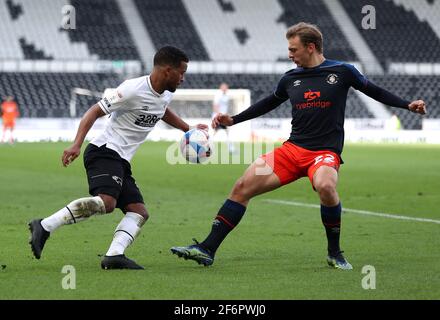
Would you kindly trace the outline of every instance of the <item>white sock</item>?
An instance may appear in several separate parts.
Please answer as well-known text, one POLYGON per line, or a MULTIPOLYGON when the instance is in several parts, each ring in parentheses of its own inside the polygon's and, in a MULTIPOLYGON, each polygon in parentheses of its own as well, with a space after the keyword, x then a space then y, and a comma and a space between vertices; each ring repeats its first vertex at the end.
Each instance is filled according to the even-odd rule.
POLYGON ((123 254, 125 250, 134 240, 139 233, 142 226, 145 222, 145 219, 139 214, 132 212, 127 212, 121 221, 116 228, 114 235, 113 240, 105 256, 112 256, 119 255, 123 254))
POLYGON ((73 201, 66 206, 50 216, 42 220, 41 224, 44 229, 49 232, 53 232, 58 228, 63 225, 75 223, 82 221, 95 214, 103 214, 106 212, 104 203, 102 199, 98 196, 92 197, 81 198, 73 201))

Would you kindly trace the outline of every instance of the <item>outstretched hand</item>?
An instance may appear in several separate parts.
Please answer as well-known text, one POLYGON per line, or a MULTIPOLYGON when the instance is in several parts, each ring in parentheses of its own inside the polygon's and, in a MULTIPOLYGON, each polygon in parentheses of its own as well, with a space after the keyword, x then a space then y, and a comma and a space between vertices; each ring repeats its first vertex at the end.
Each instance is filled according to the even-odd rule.
POLYGON ((64 150, 62 157, 62 163, 64 167, 66 167, 70 164, 80 155, 81 151, 80 147, 78 147, 74 145, 72 145, 72 146, 64 150))
POLYGON ((408 108, 411 112, 418 113, 423 115, 426 114, 426 106, 424 101, 422 100, 417 100, 412 102, 411 102, 408 107, 408 108))
POLYGON ((219 113, 212 119, 212 128, 218 128, 216 127, 220 125, 227 126, 232 126, 234 123, 232 117, 227 114, 223 114, 219 113))

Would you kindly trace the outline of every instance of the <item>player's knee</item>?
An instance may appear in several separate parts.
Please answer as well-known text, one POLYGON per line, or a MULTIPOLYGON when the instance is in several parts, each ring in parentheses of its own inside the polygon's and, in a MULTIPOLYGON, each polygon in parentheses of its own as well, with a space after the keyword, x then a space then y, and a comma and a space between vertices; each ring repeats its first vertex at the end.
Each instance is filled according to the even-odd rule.
POLYGON ((95 214, 105 214, 105 207, 104 203, 100 197, 87 197, 85 198, 81 198, 73 201, 67 205, 67 207, 74 219, 79 218, 87 218, 95 214))
POLYGON ((250 197, 250 194, 245 185, 243 178, 240 178, 235 184, 230 195, 230 198, 235 201, 240 202, 240 203, 249 201, 250 197))
POLYGON ((124 212, 133 212, 138 214, 141 216, 142 216, 144 223, 148 220, 149 216, 148 212, 144 204, 142 203, 134 203, 128 205, 124 208, 124 212))
POLYGON ((110 213, 113 212, 116 207, 116 201, 111 201, 111 200, 109 201, 104 201, 105 205, 106 213, 110 213))
POLYGON ((144 210, 141 210, 135 211, 136 213, 142 216, 144 223, 149 219, 149 215, 146 209, 144 207, 144 210))
POLYGON ((106 213, 109 213, 113 212, 116 207, 116 199, 108 195, 100 194, 99 195, 99 196, 102 200, 104 203, 106 213))
POLYGON ((315 188, 320 195, 325 196, 331 196, 336 193, 336 184, 331 181, 324 181, 320 183, 319 182, 316 186, 315 184, 315 188))

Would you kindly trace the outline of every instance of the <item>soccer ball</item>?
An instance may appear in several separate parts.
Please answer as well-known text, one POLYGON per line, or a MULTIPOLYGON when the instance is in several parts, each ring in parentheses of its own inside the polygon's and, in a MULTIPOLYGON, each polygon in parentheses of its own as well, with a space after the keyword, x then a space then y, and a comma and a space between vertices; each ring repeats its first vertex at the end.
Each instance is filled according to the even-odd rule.
POLYGON ((180 150, 182 155, 188 162, 195 163, 200 163, 205 161, 211 156, 212 150, 209 138, 208 132, 200 129, 194 129, 187 131, 182 137, 180 143, 180 150))

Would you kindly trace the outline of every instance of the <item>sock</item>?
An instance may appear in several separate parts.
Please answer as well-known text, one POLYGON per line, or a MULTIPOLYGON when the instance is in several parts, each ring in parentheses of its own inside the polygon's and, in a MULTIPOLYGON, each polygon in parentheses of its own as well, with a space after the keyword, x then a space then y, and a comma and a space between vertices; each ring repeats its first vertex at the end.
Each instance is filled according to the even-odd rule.
POLYGON ((200 244, 202 247, 207 249, 214 255, 216 251, 229 232, 236 227, 245 213, 246 207, 239 203, 231 200, 227 199, 223 205, 220 209, 216 217, 213 222, 211 232, 204 241, 200 244))
POLYGON ((125 250, 134 240, 140 232, 141 228, 145 222, 145 219, 139 214, 132 212, 127 212, 121 221, 116 228, 114 235, 113 240, 105 256, 112 256, 119 255, 123 254, 125 250))
POLYGON ((331 255, 336 255, 340 250, 339 241, 340 237, 341 219, 341 214, 342 208, 340 202, 337 206, 332 207, 328 207, 321 205, 321 216, 322 222, 325 228, 328 242, 328 253, 331 255))
POLYGON ((44 229, 49 232, 53 232, 58 228, 63 225, 76 223, 82 221, 95 214, 104 214, 106 213, 104 201, 98 196, 82 198, 73 201, 66 206, 50 216, 42 220, 41 224, 44 229))

